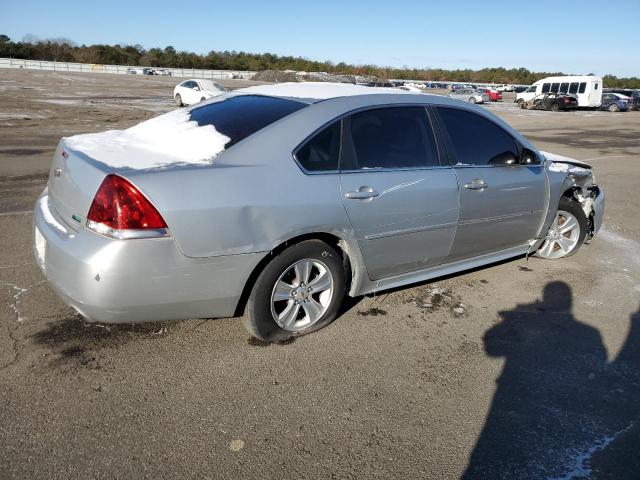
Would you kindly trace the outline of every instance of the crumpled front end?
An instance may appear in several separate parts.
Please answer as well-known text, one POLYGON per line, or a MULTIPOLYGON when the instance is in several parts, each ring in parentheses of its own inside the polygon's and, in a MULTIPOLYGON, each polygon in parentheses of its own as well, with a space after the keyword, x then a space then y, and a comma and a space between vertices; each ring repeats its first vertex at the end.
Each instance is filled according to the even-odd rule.
POLYGON ((545 152, 541 152, 549 162, 547 168, 549 172, 564 175, 564 182, 562 188, 565 196, 570 196, 580 204, 589 222, 589 230, 587 233, 586 241, 591 240, 599 231, 603 223, 605 203, 605 194, 603 188, 596 183, 591 166, 583 162, 571 158, 545 152))

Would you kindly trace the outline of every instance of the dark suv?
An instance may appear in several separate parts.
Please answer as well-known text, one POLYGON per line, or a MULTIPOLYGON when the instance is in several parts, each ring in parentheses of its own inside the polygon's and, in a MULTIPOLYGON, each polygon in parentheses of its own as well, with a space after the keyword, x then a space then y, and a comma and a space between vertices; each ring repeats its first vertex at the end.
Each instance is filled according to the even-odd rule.
POLYGON ((603 89, 603 93, 616 93, 630 97, 629 104, 629 110, 640 110, 640 89, 633 89, 611 88, 606 88, 608 89, 603 89))

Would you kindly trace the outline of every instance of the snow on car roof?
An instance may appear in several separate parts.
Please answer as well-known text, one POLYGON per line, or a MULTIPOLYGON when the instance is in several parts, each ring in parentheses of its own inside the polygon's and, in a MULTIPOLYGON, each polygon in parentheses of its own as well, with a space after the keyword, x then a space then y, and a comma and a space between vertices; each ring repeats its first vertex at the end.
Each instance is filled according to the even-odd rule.
POLYGON ((252 94, 292 98, 321 100, 340 97, 360 95, 379 94, 414 94, 416 93, 393 88, 381 87, 372 87, 343 83, 319 82, 288 82, 279 84, 255 86, 236 90, 235 93, 244 94, 252 94))
POLYGON ((125 130, 109 130, 104 132, 78 135, 65 138, 64 143, 68 148, 81 152, 98 161, 114 168, 148 169, 183 163, 201 165, 211 164, 211 160, 224 149, 230 138, 217 131, 213 125, 199 126, 197 122, 191 119, 188 111, 183 109, 170 112, 143 122, 125 130))

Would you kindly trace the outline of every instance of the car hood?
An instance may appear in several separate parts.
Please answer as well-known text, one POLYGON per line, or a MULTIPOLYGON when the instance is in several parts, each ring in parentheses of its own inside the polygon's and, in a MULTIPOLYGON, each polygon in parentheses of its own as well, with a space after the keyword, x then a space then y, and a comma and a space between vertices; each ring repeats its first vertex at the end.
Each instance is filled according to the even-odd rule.
POLYGON ((586 163, 579 160, 564 156, 543 151, 539 151, 546 159, 555 164, 570 165, 580 167, 586 169, 592 169, 592 166, 586 163))

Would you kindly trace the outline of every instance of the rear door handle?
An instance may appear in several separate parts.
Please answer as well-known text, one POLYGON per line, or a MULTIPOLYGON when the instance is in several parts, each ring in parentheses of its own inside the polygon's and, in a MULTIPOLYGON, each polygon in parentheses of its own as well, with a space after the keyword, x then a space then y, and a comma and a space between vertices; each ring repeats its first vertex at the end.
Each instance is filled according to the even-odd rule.
POLYGON ((478 178, 475 178, 471 183, 465 184, 465 188, 473 190, 482 190, 486 188, 488 188, 488 184, 482 179, 478 178))
POLYGON ((379 193, 371 187, 367 186, 362 186, 356 191, 350 191, 345 193, 345 197, 349 199, 358 199, 362 200, 371 199, 379 196, 379 193))

